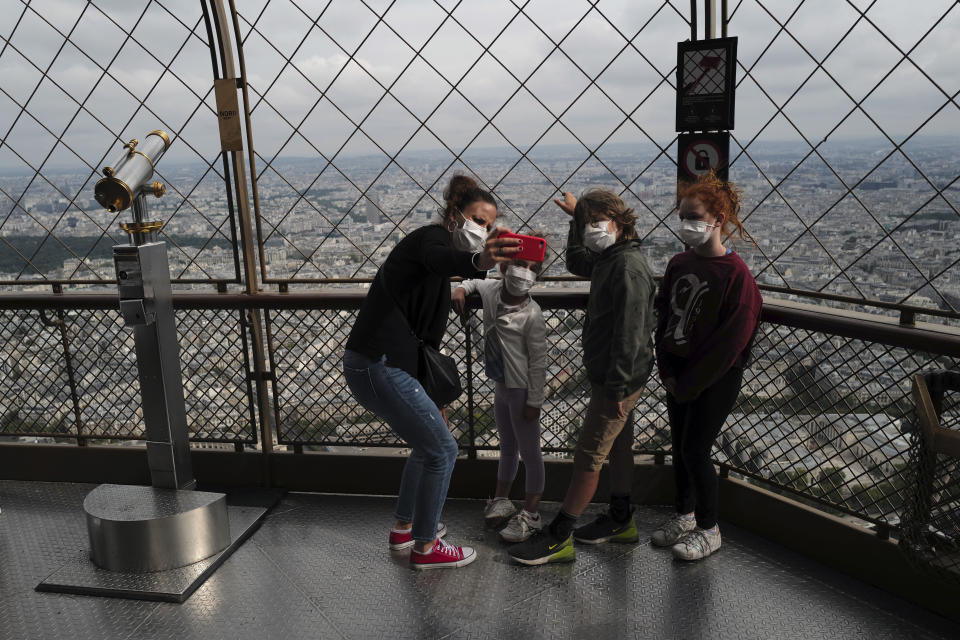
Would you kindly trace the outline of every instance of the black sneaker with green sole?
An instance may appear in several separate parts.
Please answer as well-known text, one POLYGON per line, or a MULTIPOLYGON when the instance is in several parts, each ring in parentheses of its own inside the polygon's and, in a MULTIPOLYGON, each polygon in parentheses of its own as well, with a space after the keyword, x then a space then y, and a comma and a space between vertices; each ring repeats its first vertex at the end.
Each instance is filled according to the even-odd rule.
POLYGON ((574 540, 587 544, 599 544, 608 542, 629 543, 635 543, 639 541, 639 534, 634 521, 633 514, 625 523, 618 523, 606 512, 597 517, 594 522, 575 529, 573 533, 574 540))
POLYGON ((542 531, 536 534, 524 542, 511 546, 507 551, 510 558, 519 563, 532 566, 560 562, 571 562, 575 560, 575 552, 572 535, 562 540, 552 535, 546 526, 542 531))

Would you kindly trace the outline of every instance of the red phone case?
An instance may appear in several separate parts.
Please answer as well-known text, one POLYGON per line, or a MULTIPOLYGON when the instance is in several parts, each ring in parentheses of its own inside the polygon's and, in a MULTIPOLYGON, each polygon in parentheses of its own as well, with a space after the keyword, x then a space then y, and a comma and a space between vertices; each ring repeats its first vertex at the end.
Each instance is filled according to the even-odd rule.
POLYGON ((545 239, 539 237, 510 233, 503 233, 500 237, 509 238, 515 238, 521 241, 520 246, 521 250, 512 256, 513 258, 526 260, 534 262, 542 262, 545 258, 546 243, 545 239))

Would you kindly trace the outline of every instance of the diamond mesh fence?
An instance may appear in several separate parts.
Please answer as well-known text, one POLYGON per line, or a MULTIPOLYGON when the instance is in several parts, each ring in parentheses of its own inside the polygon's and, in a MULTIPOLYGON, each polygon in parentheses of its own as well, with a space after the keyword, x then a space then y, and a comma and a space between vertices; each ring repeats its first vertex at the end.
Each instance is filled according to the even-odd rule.
MULTIPOLYGON (((924 370, 957 368, 958 358, 819 329, 813 330, 782 320, 761 323, 739 401, 718 439, 713 459, 728 470, 815 504, 886 526, 896 526, 910 494, 911 377, 924 370)), ((13 437, 45 436, 113 440, 143 438, 131 334, 123 329, 115 310, 4 311, 1 433, 13 437)), ((333 447, 405 447, 387 425, 354 401, 342 378, 340 360, 360 299, 327 301, 324 308, 270 309, 266 314, 277 441, 282 445, 333 447)), ((236 309, 184 309, 177 312, 189 426, 194 441, 255 443, 256 433, 243 315, 236 309)), ((543 300, 548 335, 547 395, 541 419, 543 451, 568 457, 577 440, 589 394, 579 343, 584 318, 582 294, 574 301, 543 300)), ((465 452, 495 451, 499 444, 493 407, 493 385, 484 377, 483 340, 479 310, 471 308, 463 321, 451 317, 443 349, 456 357, 468 392, 450 407, 451 429, 465 452)), ((634 414, 634 451, 662 459, 670 454, 670 439, 662 388, 654 372, 634 414)), ((948 484, 954 476, 949 472, 939 477, 948 484)), ((952 403, 944 415, 951 417, 957 408, 952 403)))
MULTIPOLYGON (((133 335, 124 325, 117 310, 88 309, 3 311, 3 328, 0 332, 4 376, 0 377, 0 435, 13 437, 56 438, 68 437, 85 441, 143 440, 145 436, 133 335)), ((237 310, 182 310, 177 312, 183 386, 191 442, 253 443, 257 441, 245 338, 237 310)))
POLYGON ((955 358, 781 325, 762 324, 738 405, 719 438, 715 460, 749 477, 764 481, 845 512, 896 525, 907 497, 909 450, 913 405, 910 394, 911 376, 930 367, 956 367, 955 358))
POLYGON ((957 91, 960 75, 935 53, 949 46, 960 23, 960 5, 952 0, 922 4, 810 0, 788 3, 765 0, 744 0, 731 4, 730 33, 738 34, 737 127, 733 134, 730 177, 745 187, 744 221, 758 239, 758 247, 744 247, 745 258, 760 282, 777 286, 958 311, 960 298, 955 287, 960 253, 933 245, 960 230, 960 171, 946 158, 960 119, 957 91))
POLYGON ((190 0, 140 0, 122 3, 17 0, 7 6, 0 24, 0 282, 9 285, 36 284, 37 280, 78 284, 107 284, 114 280, 111 246, 127 242, 118 225, 129 218, 129 213, 108 214, 92 197, 100 169, 117 154, 122 143, 158 128, 167 131, 174 143, 154 175, 167 186, 167 196, 150 202, 151 216, 167 223, 160 235, 170 246, 171 277, 177 282, 238 281, 240 277, 235 226, 218 136, 210 70, 211 48, 203 3, 190 0))
POLYGON ((192 309, 178 311, 178 331, 185 398, 191 441, 257 443, 254 393, 250 374, 249 353, 243 311, 232 309, 192 309))
POLYGON ((43 436, 76 434, 76 424, 71 397, 69 379, 61 341, 61 333, 55 323, 56 315, 48 317, 37 311, 15 310, 3 310, 0 314, 0 340, 2 352, 0 366, 0 434, 18 437, 43 436))
POLYGON ((68 314, 67 331, 71 357, 75 363, 77 396, 83 433, 103 439, 145 439, 140 398, 140 389, 134 345, 133 332, 124 328, 119 313, 111 310, 85 310, 68 314))
MULTIPOLYGON (((370 278, 403 234, 434 219, 447 178, 459 171, 471 174, 498 199, 502 224, 549 239, 546 279, 563 275, 566 216, 551 204, 558 191, 598 186, 615 189, 635 211, 648 260, 657 271, 682 247, 675 235, 676 134, 673 129, 677 41, 689 36, 689 3, 673 1, 553 0, 254 0, 238 6, 239 41, 248 63, 243 80, 249 88, 257 236, 262 283, 313 283, 370 278)), ((960 24, 960 1, 934 0, 925 3, 743 0, 731 3, 729 33, 739 36, 737 126, 732 137, 730 177, 744 188, 742 217, 755 241, 737 249, 767 291, 839 295, 854 300, 907 304, 960 317, 960 173, 954 160, 960 125, 960 69, 949 54, 960 24)), ((171 276, 178 282, 240 281, 240 263, 227 164, 221 164, 210 75, 198 69, 217 48, 202 1, 146 0, 117 4, 17 0, 0 19, 0 285, 110 283, 118 219, 92 202, 92 184, 117 144, 160 126, 176 139, 158 171, 169 196, 152 204, 171 249, 171 276)), ((956 367, 956 359, 782 324, 764 323, 738 406, 718 442, 715 460, 744 476, 829 508, 888 525, 901 513, 906 495, 908 377, 928 367, 956 367)), ((131 337, 113 310, 3 310, 0 433, 12 436, 116 440, 143 438, 131 337)), ((356 309, 271 309, 265 314, 278 442, 298 446, 399 446, 387 427, 353 403, 339 373, 339 357, 356 309)), ((188 413, 195 440, 252 444, 256 439, 245 316, 240 310, 190 309, 177 311, 188 413)), ((542 419, 544 449, 564 456, 576 440, 588 393, 578 351, 583 309, 544 307, 550 332, 549 395, 542 419)), ((471 383, 471 394, 450 412, 456 437, 470 451, 497 448, 491 387, 482 374, 482 336, 475 311, 464 325, 451 321, 446 345, 471 383)), ((669 454, 668 427, 655 375, 635 414, 635 451, 669 454)))
POLYGON ((654 227, 672 210, 668 189, 650 190, 652 174, 675 175, 675 162, 668 156, 675 134, 665 126, 652 131, 643 117, 661 108, 670 113, 675 42, 689 34, 689 6, 682 3, 499 1, 480 4, 465 2, 301 2, 297 0, 273 0, 240 7, 241 38, 248 60, 248 85, 255 96, 250 111, 256 133, 262 243, 266 249, 265 280, 311 281, 372 276, 400 234, 429 222, 436 214, 445 182, 456 170, 471 173, 498 198, 502 222, 519 232, 537 230, 551 239, 548 274, 564 275, 562 252, 566 217, 551 204, 559 189, 575 190, 603 184, 625 193, 654 227))
MULTIPOLYGON (((639 215, 638 227, 655 270, 681 247, 673 230, 676 136, 673 130, 675 43, 689 35, 689 2, 495 1, 479 9, 472 3, 266 0, 240 8, 241 40, 251 62, 247 80, 255 98, 251 110, 257 145, 265 280, 310 282, 372 276, 400 235, 434 218, 445 182, 455 170, 472 174, 499 199, 502 222, 516 230, 541 233, 551 241, 548 277, 566 274, 562 258, 566 220, 551 203, 557 192, 601 185, 618 191, 639 215)), ((960 250, 947 240, 958 232, 960 173, 950 159, 959 123, 956 67, 934 53, 949 47, 960 16, 956 1, 929 2, 921 10, 891 2, 741 0, 730 5, 729 32, 739 36, 737 127, 733 135, 730 176, 745 189, 743 216, 755 241, 737 247, 761 283, 786 293, 811 292, 957 312, 960 250)))
MULTIPOLYGON (((744 477, 840 513, 849 513, 879 524, 896 526, 907 497, 912 375, 929 367, 955 367, 955 358, 780 324, 762 323, 755 345, 753 361, 745 373, 742 394, 714 449, 714 461, 744 477)), ((344 447, 405 446, 381 420, 355 403, 341 375, 340 358, 356 313, 353 309, 271 311, 269 319, 273 340, 278 440, 281 444, 344 447)), ((545 301, 544 314, 548 329, 547 393, 541 419, 543 451, 568 456, 577 440, 590 391, 581 362, 582 308, 558 308, 545 301)), ((483 374, 483 338, 479 312, 471 310, 464 323, 452 316, 443 350, 455 356, 471 392, 450 406, 451 429, 464 450, 497 450, 498 442, 493 405, 494 387, 483 374)), ((670 455, 670 438, 662 387, 654 371, 634 413, 634 449, 637 454, 670 455)))

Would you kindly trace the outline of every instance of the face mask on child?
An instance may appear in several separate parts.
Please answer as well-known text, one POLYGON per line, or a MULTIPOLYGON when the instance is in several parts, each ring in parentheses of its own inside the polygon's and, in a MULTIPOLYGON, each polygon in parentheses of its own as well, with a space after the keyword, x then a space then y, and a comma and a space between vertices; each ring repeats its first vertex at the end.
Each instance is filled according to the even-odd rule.
POLYGON ((532 287, 536 280, 536 274, 531 270, 527 268, 513 265, 507 267, 504 279, 504 285, 508 293, 515 296, 523 296, 527 294, 532 287))
POLYGON ((616 231, 612 231, 608 229, 610 222, 605 220, 597 222, 588 222, 584 228, 583 235, 584 246, 590 250, 599 253, 615 243, 616 239, 616 231))
POLYGON ((461 212, 464 223, 453 231, 453 243, 455 248, 460 251, 475 253, 483 250, 487 239, 487 232, 486 228, 471 220, 464 218, 461 212))
POLYGON ((687 245, 691 247, 699 247, 708 241, 711 235, 712 229, 718 225, 711 225, 702 220, 687 220, 685 219, 680 221, 679 232, 680 239, 687 245))

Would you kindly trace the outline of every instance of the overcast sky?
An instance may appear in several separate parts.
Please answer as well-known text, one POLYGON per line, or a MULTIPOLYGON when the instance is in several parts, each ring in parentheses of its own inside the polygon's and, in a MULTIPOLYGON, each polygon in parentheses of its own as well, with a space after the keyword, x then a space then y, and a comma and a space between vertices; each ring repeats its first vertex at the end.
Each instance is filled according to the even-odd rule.
MULTIPOLYGON (((563 113, 543 140, 545 144, 575 143, 574 134, 592 148, 611 136, 616 143, 649 141, 638 125, 661 146, 672 141, 675 96, 672 84, 677 42, 689 38, 688 1, 674 1, 679 11, 657 0, 600 1, 593 12, 584 0, 532 0, 518 17, 516 4, 507 0, 369 0, 298 1, 272 0, 263 12, 264 0, 238 0, 251 96, 256 105, 253 122, 257 150, 269 158, 279 151, 296 125, 313 146, 298 137, 281 149, 284 155, 334 154, 364 118, 363 130, 385 150, 440 148, 436 135, 457 153, 482 129, 489 117, 509 141, 524 151, 563 113), (357 48, 385 10, 384 22, 357 48), (391 85, 391 93, 371 115, 370 110, 391 85), (429 115, 427 127, 406 143, 429 115), (461 94, 447 95, 458 81, 461 94), (520 80, 529 88, 514 95, 520 80), (551 51, 561 38, 563 53, 551 51), (619 126, 629 112, 634 122, 619 126), (589 82, 606 67, 592 88, 589 82)), ((118 149, 97 118, 125 139, 161 127, 181 137, 169 157, 188 160, 216 157, 218 142, 212 95, 191 120, 191 115, 211 87, 211 66, 202 25, 196 38, 188 34, 201 17, 199 2, 184 0, 163 2, 170 12, 146 0, 101 0, 90 6, 79 0, 33 0, 24 14, 24 0, 5 0, 0 17, 0 167, 24 166, 14 153, 38 167, 60 136, 91 165, 118 149), (138 109, 138 100, 148 97, 154 115, 138 109), (23 104, 48 130, 20 111, 23 104), (77 113, 79 101, 90 111, 77 113), (139 43, 125 39, 128 30, 139 43)), ((955 0, 877 1, 807 0, 791 19, 797 1, 763 0, 763 5, 792 32, 814 58, 821 61, 857 19, 859 6, 890 41, 863 19, 822 66, 851 94, 846 96, 822 70, 817 72, 784 111, 816 143, 894 66, 905 51, 951 96, 960 88, 960 7, 955 0), (945 19, 917 46, 918 40, 946 13, 945 19)), ((753 72, 749 79, 740 68, 735 136, 749 141, 776 111, 756 82, 778 103, 785 101, 817 66, 815 60, 784 34, 761 56, 780 26, 755 0, 734 1, 730 33, 739 37, 739 61, 753 72)), ((862 107, 897 140, 908 134, 948 99, 909 62, 903 62, 862 107)), ((924 134, 956 134, 960 129, 960 110, 951 103, 924 130, 924 134)), ((841 138, 878 135, 875 126, 859 112, 831 136, 841 138)), ((780 118, 761 135, 762 140, 799 139, 785 119, 780 118)), ((473 145, 488 148, 509 144, 489 126, 473 145)), ((343 153, 373 153, 374 143, 355 135, 343 153)), ((61 147, 53 163, 69 155, 61 147)))

